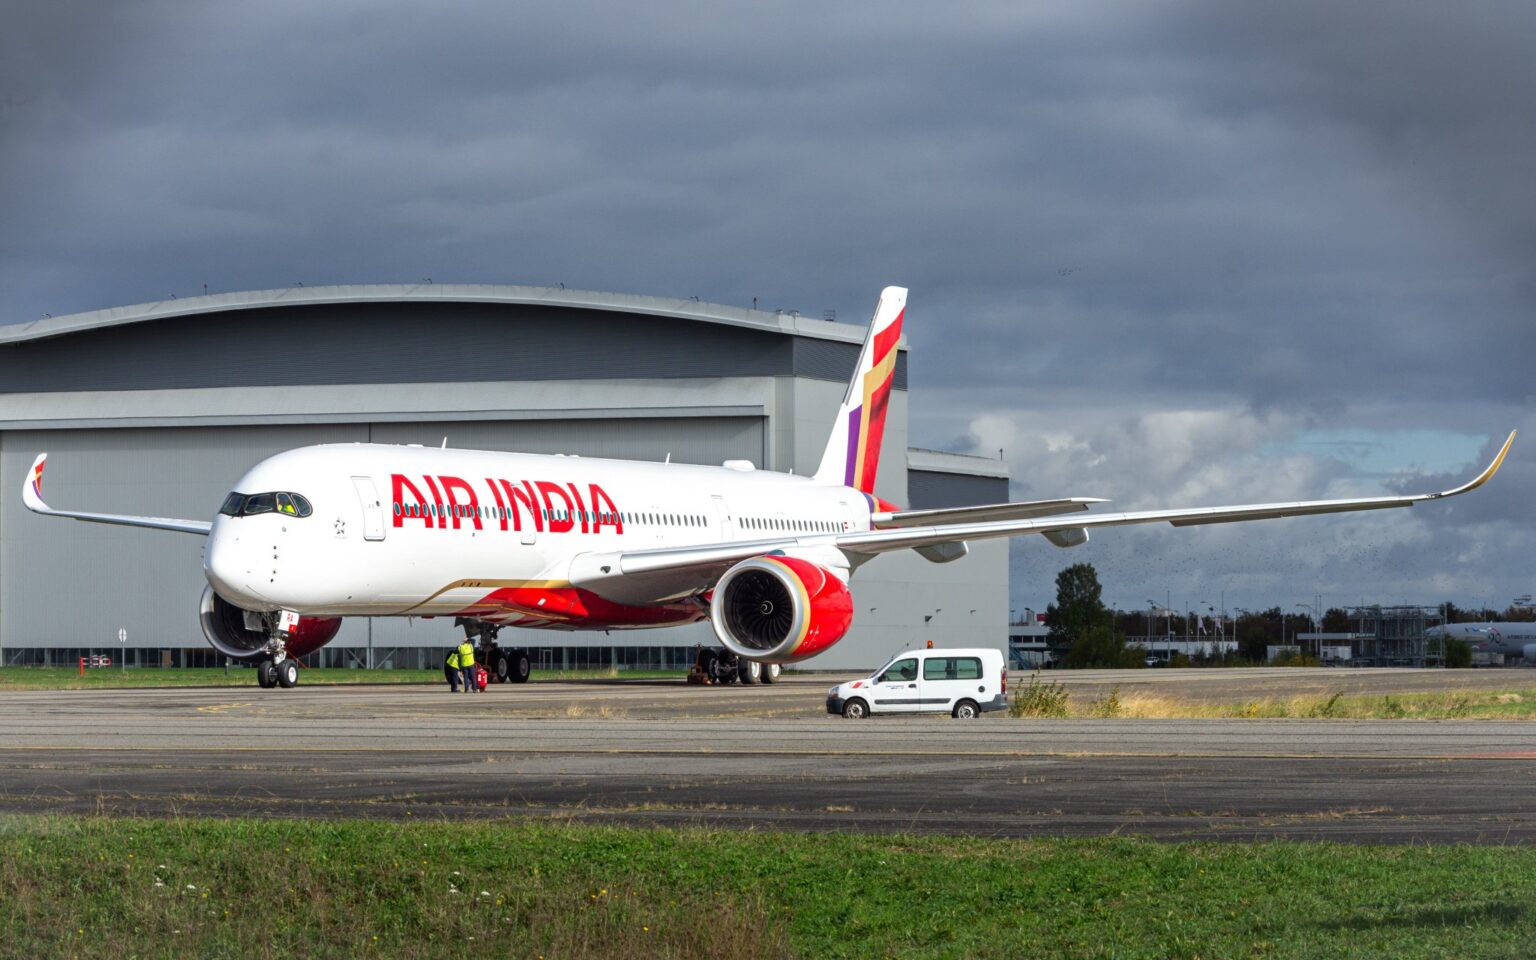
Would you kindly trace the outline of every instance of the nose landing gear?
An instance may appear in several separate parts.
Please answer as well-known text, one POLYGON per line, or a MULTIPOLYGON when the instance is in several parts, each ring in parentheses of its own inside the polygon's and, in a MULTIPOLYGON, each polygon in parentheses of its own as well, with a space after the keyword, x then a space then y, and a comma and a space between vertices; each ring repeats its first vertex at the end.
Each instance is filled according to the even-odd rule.
POLYGON ((263 690, 275 687, 290 688, 297 686, 299 675, 298 662, 286 654, 286 643, 299 621, 298 615, 290 611, 283 611, 278 614, 265 617, 268 639, 265 652, 268 656, 257 664, 258 684, 263 690))

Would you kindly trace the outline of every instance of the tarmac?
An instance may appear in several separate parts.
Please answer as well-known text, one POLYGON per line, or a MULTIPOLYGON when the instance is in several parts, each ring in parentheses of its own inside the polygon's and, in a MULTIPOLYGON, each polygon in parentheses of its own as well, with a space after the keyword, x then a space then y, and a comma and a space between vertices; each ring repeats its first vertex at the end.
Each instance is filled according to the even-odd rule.
MULTIPOLYGON (((497 686, 480 695, 450 695, 444 687, 365 686, 34 691, 0 690, 0 811, 199 816, 419 818, 522 818, 770 830, 897 832, 1019 837, 1138 835, 1168 840, 1289 838, 1381 843, 1524 843, 1536 841, 1536 722, 1276 720, 1018 720, 993 714, 967 723, 943 717, 878 718, 854 723, 824 714, 828 677, 764 686, 690 687, 678 681, 555 682, 497 686)), ((1313 670, 1084 671, 1058 675, 1078 696, 1099 689, 1150 687, 1183 697, 1225 699, 1341 689, 1395 692, 1460 685, 1503 689, 1536 686, 1536 675, 1520 671, 1313 670)))

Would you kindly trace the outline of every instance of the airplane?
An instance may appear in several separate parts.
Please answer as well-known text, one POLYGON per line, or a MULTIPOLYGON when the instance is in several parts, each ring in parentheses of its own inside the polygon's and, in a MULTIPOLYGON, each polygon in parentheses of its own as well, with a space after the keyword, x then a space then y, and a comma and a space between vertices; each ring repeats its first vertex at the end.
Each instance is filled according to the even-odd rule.
MULTIPOLYGON (((299 677, 295 658, 316 650, 335 637, 343 617, 453 617, 486 644, 505 626, 576 630, 657 628, 709 620, 720 643, 740 664, 773 667, 802 661, 828 649, 846 634, 854 617, 849 581, 856 569, 883 553, 911 549, 934 564, 966 556, 968 541, 1038 534, 1061 548, 1084 544, 1095 528, 1164 522, 1179 526, 1401 507, 1466 493, 1489 481, 1512 448, 1513 431, 1487 469, 1465 485, 1432 494, 1108 513, 1088 512, 1101 498, 1078 497, 942 509, 904 510, 873 495, 908 291, 894 285, 883 290, 820 463, 811 477, 762 471, 746 460, 708 466, 361 443, 309 446, 277 454, 253 466, 236 484, 211 522, 52 509, 43 501, 41 481, 48 454, 39 454, 23 485, 24 504, 37 514, 207 536, 200 618, 208 642, 224 656, 257 665, 260 686, 292 687, 299 677)), ((525 654, 511 670, 513 680, 527 679, 525 654)))
POLYGON ((1452 638, 1464 640, 1471 644, 1474 651, 1517 658, 1536 664, 1536 623, 1526 622, 1468 622, 1455 623, 1432 627, 1425 631, 1426 639, 1452 638))

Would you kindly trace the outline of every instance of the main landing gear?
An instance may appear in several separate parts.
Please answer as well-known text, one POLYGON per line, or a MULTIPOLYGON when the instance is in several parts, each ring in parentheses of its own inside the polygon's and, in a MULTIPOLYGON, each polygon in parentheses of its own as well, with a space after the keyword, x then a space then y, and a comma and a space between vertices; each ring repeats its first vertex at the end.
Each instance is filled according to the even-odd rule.
POLYGON ((496 683, 523 683, 528 681, 531 673, 531 659, 526 650, 500 647, 496 640, 502 625, 478 619, 461 617, 455 619, 455 625, 463 628, 466 637, 475 647, 476 663, 486 665, 490 681, 496 683))
POLYGON ((765 664, 740 657, 726 650, 700 647, 696 655, 696 662, 690 670, 690 682, 713 684, 741 683, 745 685, 775 683, 780 679, 781 667, 777 664, 765 664))

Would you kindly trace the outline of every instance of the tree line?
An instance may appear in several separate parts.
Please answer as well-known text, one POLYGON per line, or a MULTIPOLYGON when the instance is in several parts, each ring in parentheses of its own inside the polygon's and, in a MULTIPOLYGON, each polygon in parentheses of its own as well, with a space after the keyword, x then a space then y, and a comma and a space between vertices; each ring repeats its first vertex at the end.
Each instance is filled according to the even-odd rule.
MULTIPOLYGON (((1066 667, 1140 667, 1147 651, 1126 644, 1126 637, 1150 637, 1155 649, 1156 637, 1170 636, 1181 638, 1200 635, 1200 629, 1187 612, 1109 609, 1104 603, 1097 573, 1092 564, 1078 563, 1061 570, 1056 577, 1056 601, 1046 608, 1049 646, 1054 650, 1065 650, 1066 667)), ((1260 611, 1239 611, 1235 619, 1226 623, 1225 636, 1238 642, 1235 660, 1265 661, 1268 646, 1294 644, 1297 633, 1350 633, 1356 628, 1348 610, 1336 607, 1325 610, 1316 629, 1308 612, 1288 611, 1276 606, 1260 611)), ((1441 605, 1446 622, 1499 621, 1536 622, 1536 609, 1514 605, 1503 610, 1463 608, 1448 602, 1441 605)), ((1194 614, 1206 622, 1207 637, 1215 638, 1210 615, 1194 614)))

